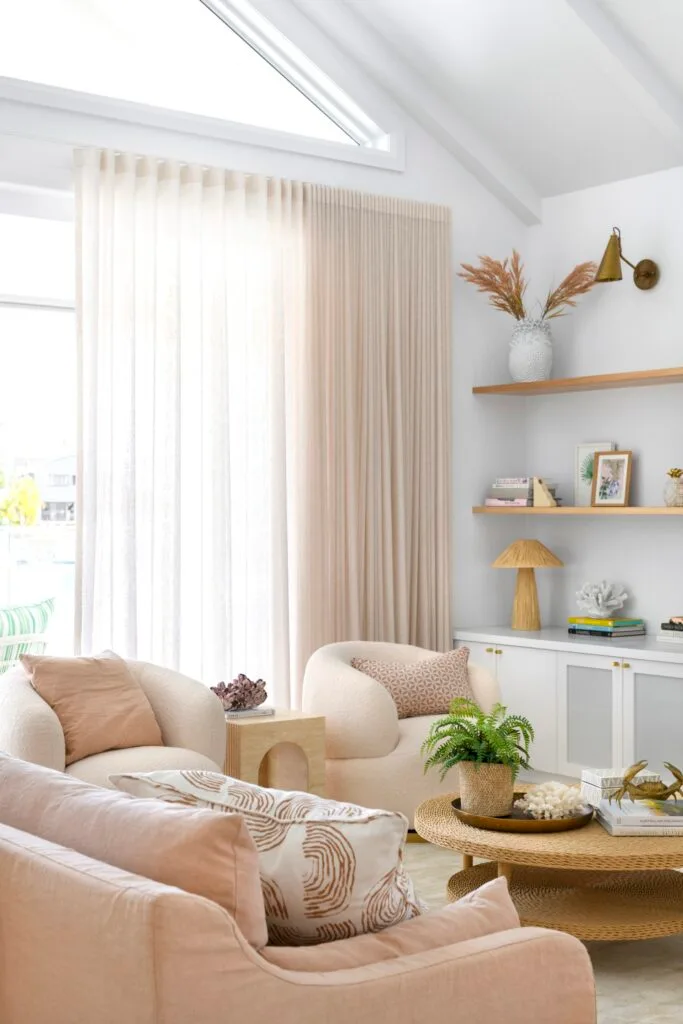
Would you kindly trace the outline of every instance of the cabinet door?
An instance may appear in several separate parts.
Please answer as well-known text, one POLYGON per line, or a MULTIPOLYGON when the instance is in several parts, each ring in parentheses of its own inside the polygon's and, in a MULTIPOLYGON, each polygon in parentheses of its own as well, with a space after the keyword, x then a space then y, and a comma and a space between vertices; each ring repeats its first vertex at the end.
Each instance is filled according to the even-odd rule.
POLYGON ((558 769, 563 774, 579 778, 582 769, 587 767, 598 768, 620 767, 623 756, 622 733, 622 702, 621 661, 607 656, 559 653, 558 658, 558 769))
POLYGON ((662 762, 667 761, 683 770, 683 665, 629 659, 623 661, 624 699, 624 767, 643 759, 647 760, 653 770, 662 770, 663 779, 669 780, 669 773, 663 769, 662 762))
POLYGON ((455 647, 468 647, 470 651, 470 661, 476 665, 485 668, 495 676, 497 667, 494 646, 488 643, 482 642, 476 642, 456 641, 455 647))
POLYGON ((529 719, 535 730, 535 739, 531 748, 531 762, 534 770, 544 772, 554 772, 558 771, 557 754, 557 691, 556 687, 557 653, 550 651, 510 646, 496 646, 494 650, 497 664, 497 678, 501 693, 501 702, 508 708, 509 712, 523 715, 529 719))

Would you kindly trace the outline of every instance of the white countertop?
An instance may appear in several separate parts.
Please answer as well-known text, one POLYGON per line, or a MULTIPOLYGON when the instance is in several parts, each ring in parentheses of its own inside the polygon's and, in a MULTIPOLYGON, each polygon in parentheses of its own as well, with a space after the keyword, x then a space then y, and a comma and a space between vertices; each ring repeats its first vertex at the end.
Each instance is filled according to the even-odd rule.
POLYGON ((566 626, 544 628, 539 631, 521 631, 502 626, 458 627, 453 632, 453 639, 459 642, 502 644, 510 646, 573 652, 580 650, 590 654, 613 655, 624 657, 642 655, 646 660, 683 664, 683 644, 669 644, 659 641, 653 636, 627 637, 615 639, 602 639, 596 636, 578 637, 569 635, 566 626))

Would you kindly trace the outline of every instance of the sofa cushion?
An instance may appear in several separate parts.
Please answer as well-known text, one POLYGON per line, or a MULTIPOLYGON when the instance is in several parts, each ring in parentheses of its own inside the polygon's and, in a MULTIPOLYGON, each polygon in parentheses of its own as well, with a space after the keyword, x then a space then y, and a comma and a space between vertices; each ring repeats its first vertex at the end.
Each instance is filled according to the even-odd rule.
POLYGON ((331 801, 306 793, 267 789, 210 772, 183 771, 119 775, 111 779, 118 787, 136 796, 156 796, 165 800, 242 814, 258 849, 270 943, 277 945, 297 945, 325 942, 383 929, 421 914, 422 908, 403 866, 403 849, 408 825, 403 815, 331 801))
POLYGON ((475 700, 469 680, 467 667, 469 652, 468 647, 461 647, 455 650, 411 663, 380 661, 364 658, 353 658, 351 662, 352 667, 374 678, 388 690, 396 705, 399 719, 447 713, 451 703, 457 696, 475 700))
POLYGON ((219 815, 202 808, 181 808, 156 800, 137 800, 120 792, 91 786, 67 775, 0 754, 0 822, 74 850, 105 863, 212 900, 230 913, 247 941, 259 949, 267 940, 263 895, 259 879, 257 851, 241 816, 233 813, 219 815))
POLYGON ((260 954, 271 963, 286 970, 319 972, 349 969, 447 946, 497 932, 519 927, 519 916, 510 897, 506 878, 496 878, 458 901, 441 909, 401 923, 386 931, 356 937, 352 940, 344 939, 312 947, 294 948, 267 946, 260 954))
POLYGON ((206 756, 196 751, 179 747, 161 746, 143 746, 127 749, 111 750, 82 759, 66 768, 66 773, 87 783, 108 788, 114 788, 109 776, 128 771, 140 771, 144 772, 167 769, 197 769, 217 772, 221 767, 206 756))
POLYGON ((64 658, 34 655, 22 655, 21 660, 34 688, 57 715, 65 735, 67 765, 86 757, 112 749, 163 745, 162 736, 151 705, 144 692, 132 675, 124 660, 110 652, 98 657, 64 658))

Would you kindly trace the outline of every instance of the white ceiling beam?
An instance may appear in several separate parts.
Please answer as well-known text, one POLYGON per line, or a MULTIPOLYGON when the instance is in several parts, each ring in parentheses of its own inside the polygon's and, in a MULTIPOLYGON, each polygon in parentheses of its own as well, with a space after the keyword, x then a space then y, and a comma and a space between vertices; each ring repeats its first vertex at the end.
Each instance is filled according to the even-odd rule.
MULTIPOLYGON (((329 63, 336 47, 341 52, 334 61, 338 66, 351 61, 384 90, 390 98, 444 147, 490 192, 527 225, 541 223, 541 198, 522 174, 507 161, 462 117, 413 70, 376 30, 344 3, 332 0, 251 0, 254 6, 268 18, 328 74, 349 92, 357 102, 362 103, 362 96, 346 81, 341 81, 329 63), (306 15, 308 30, 302 25, 293 7, 306 15), (309 29, 317 27, 325 35, 316 39, 309 29)), ((377 114, 371 110, 372 116, 379 120, 377 114)), ((391 131, 392 125, 381 125, 391 131)))
POLYGON ((677 90, 661 75, 656 66, 639 48, 637 44, 600 5, 596 0, 564 0, 610 55, 615 76, 615 86, 628 93, 640 109, 663 134, 681 147, 683 153, 683 99, 677 90))

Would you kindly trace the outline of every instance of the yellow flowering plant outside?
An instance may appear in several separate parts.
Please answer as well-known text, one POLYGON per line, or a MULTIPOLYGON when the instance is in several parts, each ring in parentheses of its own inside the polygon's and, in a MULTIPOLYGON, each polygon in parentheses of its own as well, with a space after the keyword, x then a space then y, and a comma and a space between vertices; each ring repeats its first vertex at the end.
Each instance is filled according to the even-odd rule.
POLYGON ((0 525, 35 525, 39 520, 42 503, 38 486, 32 476, 21 476, 12 481, 4 490, 0 490, 0 525))

